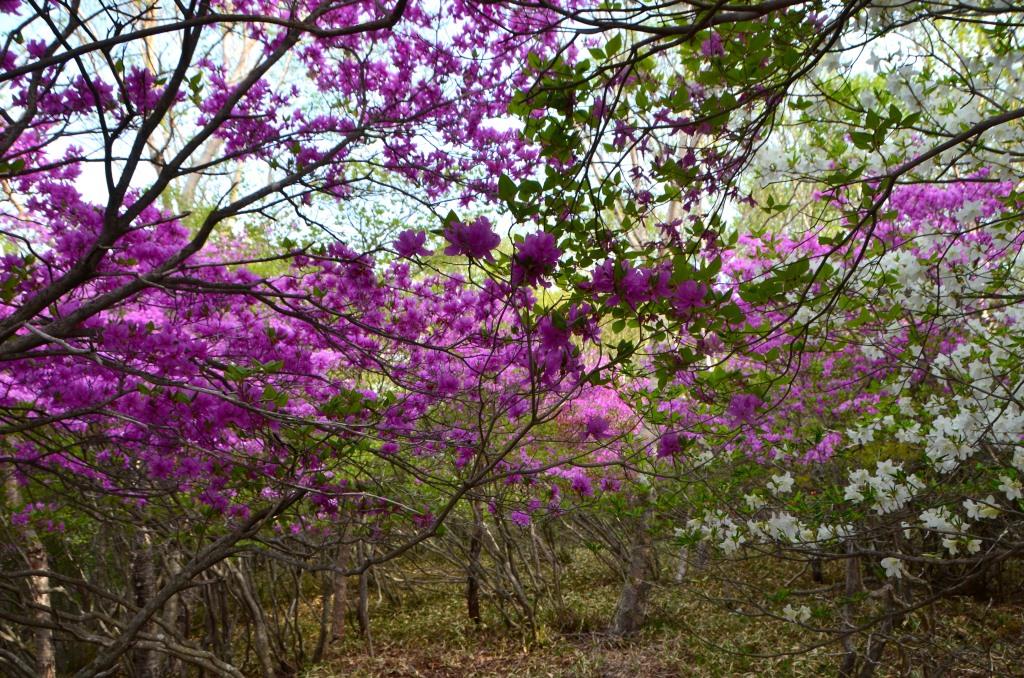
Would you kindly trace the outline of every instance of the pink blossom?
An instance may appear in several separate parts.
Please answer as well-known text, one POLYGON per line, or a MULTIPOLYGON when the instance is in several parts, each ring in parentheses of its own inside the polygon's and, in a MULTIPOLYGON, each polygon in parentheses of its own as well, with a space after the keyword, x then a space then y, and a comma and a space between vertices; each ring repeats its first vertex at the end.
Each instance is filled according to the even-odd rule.
POLYGON ((493 261, 492 250, 497 247, 500 242, 500 237, 494 232, 490 220, 485 217, 479 217, 469 224, 454 222, 445 229, 444 235, 450 244, 445 248, 444 253, 450 256, 458 256, 462 255, 472 258, 493 261))
POLYGON ((557 248, 554 236, 545 232, 529 234, 517 247, 513 259, 511 273, 511 281, 513 285, 519 285, 524 283, 531 286, 540 283, 546 287, 550 284, 543 281, 544 277, 551 274, 557 264, 561 254, 561 250, 557 248))
POLYGON ((425 247, 426 233, 422 231, 414 230, 409 229, 401 232, 393 243, 393 247, 400 257, 407 258, 411 258, 414 256, 427 256, 433 253, 425 247))

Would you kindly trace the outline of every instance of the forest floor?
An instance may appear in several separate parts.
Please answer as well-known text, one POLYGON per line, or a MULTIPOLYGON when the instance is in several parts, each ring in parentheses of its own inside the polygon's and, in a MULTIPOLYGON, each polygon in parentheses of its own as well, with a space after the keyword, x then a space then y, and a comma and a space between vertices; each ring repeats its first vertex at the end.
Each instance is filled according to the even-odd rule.
MULTIPOLYGON (((733 565, 731 571, 699 572, 684 584, 664 583, 653 589, 645 629, 623 641, 605 633, 617 599, 620 582, 583 562, 564 581, 566 615, 538 620, 535 639, 525 640, 522 633, 502 622, 492 605, 485 613, 485 622, 478 628, 467 618, 462 588, 454 585, 396 603, 373 599, 371 605, 373 653, 352 625, 353 636, 332 649, 329 660, 304 674, 305 678, 362 677, 482 678, 487 677, 657 678, 675 676, 836 676, 840 647, 825 636, 770 617, 752 615, 729 581, 762 581, 766 587, 794 581, 793 571, 776 565, 766 570, 762 562, 733 565)), ((942 601, 936 611, 944 623, 933 628, 925 616, 909 615, 901 630, 908 642, 905 650, 890 647, 876 676, 924 676, 922 666, 927 662, 943 676, 1024 676, 1024 601, 1015 593, 1011 601, 995 602, 962 597, 942 601)), ((825 627, 838 621, 815 617, 810 623, 825 627)), ((838 574, 825 571, 825 585, 837 583, 838 574)), ((810 576, 797 584, 810 589, 810 576)))

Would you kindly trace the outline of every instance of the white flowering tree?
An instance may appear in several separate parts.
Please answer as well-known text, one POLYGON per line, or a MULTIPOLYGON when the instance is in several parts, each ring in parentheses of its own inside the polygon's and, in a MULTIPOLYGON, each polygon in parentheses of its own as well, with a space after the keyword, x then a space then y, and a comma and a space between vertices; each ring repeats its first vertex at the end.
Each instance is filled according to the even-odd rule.
POLYGON ((702 497, 702 506, 681 532, 684 540, 707 541, 726 557, 768 554, 814 565, 817 579, 825 561, 843 595, 827 587, 802 592, 761 591, 757 610, 843 641, 845 674, 870 674, 888 644, 919 646, 927 643, 910 619, 933 612, 932 603, 945 597, 983 590, 1024 553, 1024 400, 1024 347, 1020 330, 1024 314, 1024 280, 1020 257, 1024 241, 1015 212, 1021 200, 1012 181, 992 181, 989 172, 981 171, 952 183, 903 186, 894 190, 868 244, 836 252, 824 233, 792 237, 776 233, 741 237, 742 254, 722 266, 729 285, 765 279, 762 262, 803 261, 812 268, 830 256, 830 269, 803 299, 745 293, 746 324, 759 343, 743 357, 722 357, 731 376, 757 394, 754 408, 742 409, 734 396, 728 412, 717 415, 685 395, 662 408, 675 413, 677 425, 701 431, 721 453, 704 457, 703 471, 716 491, 702 497), (838 280, 844 285, 841 298, 831 293, 838 280))

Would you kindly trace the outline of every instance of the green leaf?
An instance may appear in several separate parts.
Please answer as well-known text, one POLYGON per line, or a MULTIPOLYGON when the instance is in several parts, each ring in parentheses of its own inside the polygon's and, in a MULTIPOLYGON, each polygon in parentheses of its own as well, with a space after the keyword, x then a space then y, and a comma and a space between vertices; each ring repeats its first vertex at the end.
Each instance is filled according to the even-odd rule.
POLYGON ((615 34, 608 42, 605 47, 605 51, 608 57, 615 55, 622 47, 622 34, 615 34))
POLYGON ((507 202, 512 202, 514 199, 518 190, 516 185, 507 175, 503 174, 499 177, 498 184, 498 194, 501 199, 507 202))

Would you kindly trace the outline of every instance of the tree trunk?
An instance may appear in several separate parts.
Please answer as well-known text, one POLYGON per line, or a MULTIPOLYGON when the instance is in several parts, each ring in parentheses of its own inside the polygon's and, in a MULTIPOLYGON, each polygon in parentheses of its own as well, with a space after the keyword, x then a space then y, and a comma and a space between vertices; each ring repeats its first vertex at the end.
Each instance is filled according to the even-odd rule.
MULTIPOLYGON (((33 645, 35 649, 35 670, 39 678, 56 678, 56 656, 53 636, 51 615, 50 584, 49 577, 44 574, 36 574, 28 577, 27 582, 29 593, 30 616, 34 624, 33 635, 33 645)), ((35 530, 28 523, 15 528, 22 538, 24 546, 23 556, 29 569, 34 571, 45 572, 49 571, 48 554, 42 541, 35 530)), ((20 492, 15 478, 9 474, 4 479, 7 501, 13 508, 22 504, 20 492)))
POLYGON ((230 559, 224 562, 229 572, 236 582, 239 592, 252 620, 255 639, 255 650, 263 678, 274 678, 276 673, 266 621, 262 609, 255 593, 248 573, 244 570, 242 565, 235 565, 230 559))
MULTIPOLYGON (((134 537, 134 552, 131 563, 131 582, 136 604, 141 608, 153 595, 157 588, 156 571, 152 539, 148 531, 143 527, 134 537)), ((132 651, 131 664, 135 675, 141 678, 154 678, 161 675, 161 653, 152 647, 144 648, 137 647, 132 651)), ((154 636, 159 635, 155 621, 150 621, 143 627, 142 632, 154 636)))
MULTIPOLYGON (((368 585, 370 568, 366 568, 359 574, 358 586, 359 598, 358 596, 357 616, 358 622, 366 643, 368 653, 372 658, 374 655, 374 651, 368 609, 368 585)), ((359 546, 359 555, 361 566, 369 557, 368 548, 364 541, 360 541, 359 546)))
POLYGON ((470 538, 469 553, 469 561, 467 569, 467 585, 466 594, 468 617, 478 626, 481 622, 479 595, 479 587, 480 557, 482 548, 483 530, 482 513, 478 504, 474 501, 472 505, 473 513, 473 525, 470 538))
POLYGON ((324 657, 330 636, 330 628, 331 624, 333 577, 326 576, 323 585, 322 603, 320 614, 319 632, 312 658, 313 665, 320 664, 324 657))
POLYGON ((677 559, 677 565, 674 580, 677 584, 681 584, 685 582, 688 569, 688 563, 690 555, 690 551, 689 546, 681 546, 678 552, 677 559))
POLYGON ((859 558, 855 554, 854 543, 849 539, 846 543, 847 558, 846 564, 845 591, 844 589, 845 601, 842 607, 842 645, 844 654, 840 669, 840 675, 844 678, 852 678, 855 674, 857 663, 856 643, 853 634, 855 628, 853 602, 854 597, 860 592, 862 587, 859 558))
POLYGON ((349 542, 350 528, 347 521, 342 531, 335 564, 336 570, 333 575, 333 597, 331 617, 331 642, 340 642, 344 637, 345 632, 346 616, 348 608, 348 577, 343 573, 351 567, 352 544, 349 542))
POLYGON ((626 636, 639 630, 645 618, 648 599, 654 575, 652 547, 652 543, 648 528, 652 507, 647 505, 637 524, 625 580, 614 615, 611 631, 615 636, 626 636))
POLYGON ((824 582, 823 569, 823 563, 821 558, 812 558, 811 563, 812 581, 819 584, 824 582))

